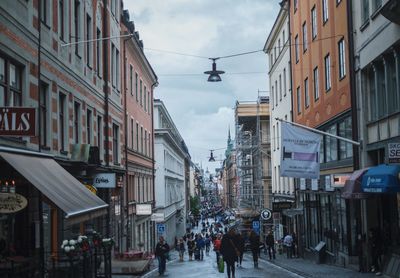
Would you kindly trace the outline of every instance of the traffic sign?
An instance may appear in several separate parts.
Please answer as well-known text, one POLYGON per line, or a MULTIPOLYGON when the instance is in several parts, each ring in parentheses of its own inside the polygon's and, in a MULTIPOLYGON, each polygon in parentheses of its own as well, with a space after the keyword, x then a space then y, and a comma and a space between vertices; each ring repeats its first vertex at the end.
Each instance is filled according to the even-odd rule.
POLYGON ((252 224, 253 229, 258 230, 260 227, 260 221, 253 221, 252 224))
POLYGON ((157 233, 159 234, 163 234, 165 231, 165 224, 163 223, 157 223, 157 233))
POLYGON ((267 209, 264 209, 261 213, 261 218, 264 220, 269 220, 271 218, 272 214, 271 210, 267 209))

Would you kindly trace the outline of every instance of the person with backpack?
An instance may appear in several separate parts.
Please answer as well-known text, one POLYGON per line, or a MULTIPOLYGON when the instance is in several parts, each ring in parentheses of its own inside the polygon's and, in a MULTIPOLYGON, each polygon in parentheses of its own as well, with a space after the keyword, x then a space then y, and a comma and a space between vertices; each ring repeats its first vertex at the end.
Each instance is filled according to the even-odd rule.
POLYGON ((170 250, 168 243, 166 243, 163 236, 159 236, 159 241, 156 246, 155 250, 155 254, 158 260, 159 266, 158 264, 158 269, 159 275, 163 275, 166 269, 166 261, 168 254, 168 253, 170 250))
POLYGON ((236 237, 235 232, 233 228, 231 228, 228 233, 223 235, 221 242, 221 246, 220 251, 223 257, 223 259, 226 263, 226 266, 228 278, 235 277, 235 263, 240 253, 237 247, 236 237))

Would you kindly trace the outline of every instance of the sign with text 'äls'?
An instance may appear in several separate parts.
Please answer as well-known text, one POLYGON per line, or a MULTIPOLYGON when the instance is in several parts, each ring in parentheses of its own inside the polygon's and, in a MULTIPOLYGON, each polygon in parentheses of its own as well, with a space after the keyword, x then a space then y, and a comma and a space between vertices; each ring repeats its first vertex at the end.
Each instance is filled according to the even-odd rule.
POLYGON ((35 108, 21 107, 0 107, 0 136, 35 136, 36 110, 35 108))

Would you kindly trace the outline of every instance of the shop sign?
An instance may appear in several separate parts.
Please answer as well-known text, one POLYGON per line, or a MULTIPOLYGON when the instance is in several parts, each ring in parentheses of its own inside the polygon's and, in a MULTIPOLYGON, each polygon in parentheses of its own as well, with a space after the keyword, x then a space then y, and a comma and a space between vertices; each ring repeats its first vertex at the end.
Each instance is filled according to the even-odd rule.
POLYGON ((292 207, 292 202, 274 202, 272 203, 273 207, 273 211, 276 212, 281 212, 282 210, 289 209, 292 207))
POLYGON ((153 213, 151 216, 151 221, 159 222, 163 222, 165 220, 164 213, 153 213))
POLYGON ((93 185, 97 188, 115 188, 116 186, 116 177, 115 173, 101 173, 94 176, 93 185))
POLYGON ((400 163, 400 143, 389 143, 388 146, 389 155, 388 156, 388 162, 391 163, 400 163))
POLYGON ((85 184, 85 187, 95 195, 97 194, 97 190, 93 185, 85 184))
POLYGON ((272 214, 272 212, 268 209, 264 209, 261 213, 261 218, 264 220, 269 220, 271 218, 272 214))
POLYGON ((15 193, 0 193, 0 214, 14 213, 19 211, 23 209, 27 206, 28 201, 25 197, 19 194, 15 193))
POLYGON ((136 215, 151 215, 152 213, 152 208, 151 204, 137 204, 136 207, 136 215))
POLYGON ((36 119, 35 121, 36 112, 36 108, 22 107, 0 107, 0 136, 35 136, 35 127, 36 119))

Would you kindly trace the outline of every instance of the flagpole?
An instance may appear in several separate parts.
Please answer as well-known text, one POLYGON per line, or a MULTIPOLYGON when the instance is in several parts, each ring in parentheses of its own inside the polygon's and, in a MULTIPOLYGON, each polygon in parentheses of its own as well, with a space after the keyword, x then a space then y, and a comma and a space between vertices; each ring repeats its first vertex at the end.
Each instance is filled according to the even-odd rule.
POLYGON ((286 120, 284 120, 280 118, 274 118, 278 121, 288 123, 298 127, 306 129, 319 134, 328 136, 350 143, 354 145, 360 146, 360 142, 354 141, 350 139, 335 135, 329 133, 313 128, 300 124, 294 122, 290 122, 286 120))

